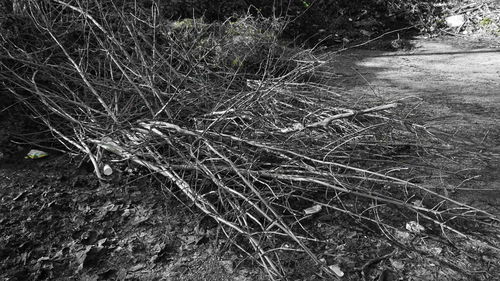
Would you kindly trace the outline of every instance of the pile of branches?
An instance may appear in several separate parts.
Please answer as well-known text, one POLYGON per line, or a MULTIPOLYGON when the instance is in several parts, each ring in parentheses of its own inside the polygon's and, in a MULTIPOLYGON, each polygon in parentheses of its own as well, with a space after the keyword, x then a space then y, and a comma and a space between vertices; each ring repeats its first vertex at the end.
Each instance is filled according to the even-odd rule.
POLYGON ((458 227, 471 220, 477 225, 485 224, 478 217, 498 222, 495 216, 453 200, 435 191, 395 176, 402 166, 402 160, 418 156, 429 136, 424 127, 413 125, 397 117, 398 103, 372 103, 336 93, 325 81, 330 74, 321 69, 323 61, 311 52, 281 47, 277 39, 284 26, 279 20, 248 17, 232 22, 207 24, 195 19, 171 23, 160 18, 154 5, 148 10, 97 1, 54 1, 28 1, 21 15, 14 15, 2 21, 0 78, 3 89, 30 108, 35 121, 42 122, 67 149, 88 156, 99 178, 107 178, 100 172, 106 158, 142 166, 167 179, 169 184, 163 185, 170 191, 180 192, 202 212, 216 220, 233 245, 253 258, 275 279, 284 277, 283 255, 292 252, 307 255, 322 274, 336 276, 321 256, 321 246, 332 242, 328 238, 315 236, 317 224, 307 224, 307 219, 320 213, 338 213, 359 224, 365 224, 393 240, 396 232, 419 232, 421 227, 405 229, 401 221, 410 221, 451 239, 480 239, 458 227), (412 202, 415 196, 423 200, 419 203, 412 202))

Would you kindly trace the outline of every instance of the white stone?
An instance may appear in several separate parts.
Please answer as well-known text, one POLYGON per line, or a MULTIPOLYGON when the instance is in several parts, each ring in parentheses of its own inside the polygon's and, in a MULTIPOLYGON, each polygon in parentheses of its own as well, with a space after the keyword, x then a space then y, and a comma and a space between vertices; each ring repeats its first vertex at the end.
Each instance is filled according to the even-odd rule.
POLYGON ((465 22, 465 18, 464 15, 454 15, 446 18, 446 22, 449 27, 458 27, 462 26, 465 22))

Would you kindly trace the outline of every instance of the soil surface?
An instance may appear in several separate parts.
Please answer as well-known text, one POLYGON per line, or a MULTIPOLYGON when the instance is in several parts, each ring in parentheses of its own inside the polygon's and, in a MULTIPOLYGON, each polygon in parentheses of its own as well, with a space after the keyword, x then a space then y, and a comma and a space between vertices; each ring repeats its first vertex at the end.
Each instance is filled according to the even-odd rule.
MULTIPOLYGON (((362 94, 366 96, 400 102, 414 107, 410 112, 432 132, 444 140, 448 149, 444 156, 448 161, 431 172, 437 177, 444 174, 443 170, 450 169, 460 170, 464 172, 462 179, 454 178, 438 179, 439 185, 448 185, 451 191, 456 191, 455 196, 459 199, 500 215, 500 49, 498 41, 480 42, 454 37, 432 39, 418 38, 406 41, 404 49, 388 51, 380 50, 382 46, 391 42, 378 43, 376 47, 350 50, 340 54, 332 54, 330 66, 338 76, 335 80, 348 93, 362 94)), ((440 163, 442 156, 429 161, 440 163)), ((426 183, 431 186, 437 182, 428 179, 426 183)))
MULTIPOLYGON (((42 129, 19 119, 9 110, 0 112, 0 280, 267 280, 265 273, 232 248, 214 223, 191 208, 174 199, 181 194, 167 194, 166 189, 148 179, 147 175, 131 168, 125 163, 111 163, 114 172, 110 181, 97 181, 85 159, 75 158, 49 150, 49 157, 37 160, 23 159, 31 146, 11 142, 16 138, 11 133, 21 126, 42 129)), ((445 186, 445 191, 464 201, 500 215, 500 87, 500 50, 454 39, 427 39, 419 38, 408 42, 411 47, 404 50, 357 49, 329 56, 329 69, 333 69, 335 76, 332 80, 343 94, 360 94, 368 98, 401 102, 409 108, 408 113, 442 139, 447 151, 428 160, 437 167, 423 184, 431 186, 445 186), (459 170, 455 177, 450 177, 447 170, 459 170)), ((330 231, 343 243, 341 247, 334 249, 337 254, 347 250, 341 265, 344 270, 367 265, 365 280, 461 280, 456 274, 443 269, 433 260, 401 251, 390 252, 393 247, 383 240, 370 237, 361 229, 344 229, 339 227, 330 231)), ((454 255, 454 249, 443 249, 426 240, 425 247, 454 259, 456 266, 473 271, 468 257, 454 255)), ((483 263, 496 264, 494 255, 482 254, 483 263)), ((494 280, 496 271, 483 275, 484 280, 494 280)), ((359 274, 344 280, 361 280, 359 274)), ((302 280, 315 280, 313 276, 303 276, 302 280)), ((297 265, 307 272, 307 264, 297 265)))

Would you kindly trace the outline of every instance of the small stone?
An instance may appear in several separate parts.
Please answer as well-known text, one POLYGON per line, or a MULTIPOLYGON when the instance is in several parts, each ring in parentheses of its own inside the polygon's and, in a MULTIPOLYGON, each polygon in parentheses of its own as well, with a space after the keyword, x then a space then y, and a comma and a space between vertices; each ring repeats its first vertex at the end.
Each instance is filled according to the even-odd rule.
POLYGON ((445 19, 448 26, 451 27, 458 27, 462 26, 465 22, 465 18, 464 15, 452 15, 454 16, 450 16, 445 19))

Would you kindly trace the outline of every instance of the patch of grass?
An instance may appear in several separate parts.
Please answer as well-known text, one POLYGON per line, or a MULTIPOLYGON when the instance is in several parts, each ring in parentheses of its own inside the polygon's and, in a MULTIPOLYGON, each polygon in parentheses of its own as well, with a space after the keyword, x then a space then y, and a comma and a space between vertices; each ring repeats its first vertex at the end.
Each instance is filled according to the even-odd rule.
POLYGON ((487 18, 484 18, 478 23, 482 26, 487 26, 492 24, 493 22, 494 21, 490 18, 486 17, 487 18))

